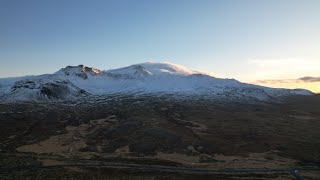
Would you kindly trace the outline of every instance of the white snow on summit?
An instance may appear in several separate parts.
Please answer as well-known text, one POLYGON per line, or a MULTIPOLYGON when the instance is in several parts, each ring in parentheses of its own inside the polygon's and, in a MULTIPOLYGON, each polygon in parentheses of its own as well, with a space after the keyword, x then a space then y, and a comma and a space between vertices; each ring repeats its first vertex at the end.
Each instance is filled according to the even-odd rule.
POLYGON ((166 62, 162 63, 148 62, 144 63, 138 64, 137 65, 142 67, 153 74, 156 75, 170 74, 175 75, 188 75, 200 73, 197 71, 191 70, 182 66, 171 63, 166 62))
MULTIPOLYGON (((185 76, 195 74, 197 74, 201 72, 188 69, 182 66, 166 62, 162 63, 148 62, 144 63, 141 63, 118 69, 110 70, 104 72, 111 74, 123 75, 127 75, 133 77, 143 77, 155 75, 154 76, 172 75, 185 76)), ((201 74, 205 74, 203 73, 201 73, 201 74)))

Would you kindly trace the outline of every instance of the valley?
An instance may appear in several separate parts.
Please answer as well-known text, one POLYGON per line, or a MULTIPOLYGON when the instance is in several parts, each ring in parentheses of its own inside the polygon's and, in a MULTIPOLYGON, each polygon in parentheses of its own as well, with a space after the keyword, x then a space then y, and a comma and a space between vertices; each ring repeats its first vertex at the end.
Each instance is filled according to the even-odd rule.
MULTIPOLYGON (((181 168, 220 169, 264 169, 268 170, 281 169, 286 169, 286 171, 266 173, 260 173, 256 176, 248 172, 253 177, 262 176, 283 177, 292 177, 288 170, 295 168, 318 168, 320 159, 320 134, 318 129, 320 121, 319 105, 320 99, 319 95, 309 96, 293 96, 281 99, 277 102, 238 102, 223 100, 203 100, 201 95, 187 98, 179 98, 175 95, 165 94, 157 96, 143 95, 127 95, 115 94, 111 96, 97 97, 97 99, 82 99, 77 102, 55 103, 30 103, 0 104, 0 143, 2 161, 2 168, 30 165, 35 166, 39 170, 46 167, 59 166, 59 171, 53 170, 49 172, 57 175, 66 171, 73 171, 79 168, 100 168, 90 166, 99 163, 117 163, 145 165, 161 165, 181 168), (89 166, 71 168, 75 163, 89 166), (19 162, 23 156, 23 162, 19 162)), ((231 173, 221 172, 214 175, 228 177, 240 177, 238 173, 231 173)), ((146 170, 158 178, 164 174, 165 170, 146 170)), ((113 164, 107 170, 126 172, 120 169, 115 169, 113 164)), ((178 171, 170 173, 182 173, 178 171)))

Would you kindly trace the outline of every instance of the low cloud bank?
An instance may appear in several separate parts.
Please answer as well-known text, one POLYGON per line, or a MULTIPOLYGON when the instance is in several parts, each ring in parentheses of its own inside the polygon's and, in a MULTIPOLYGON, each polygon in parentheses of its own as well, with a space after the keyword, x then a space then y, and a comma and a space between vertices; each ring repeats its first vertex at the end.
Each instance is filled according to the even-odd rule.
POLYGON ((303 77, 302 77, 297 80, 300 80, 306 82, 320 82, 320 77, 316 77, 307 76, 303 77))
POLYGON ((306 77, 302 77, 297 79, 280 79, 264 80, 257 80, 256 83, 267 83, 271 84, 286 83, 298 83, 315 82, 320 82, 320 77, 318 77, 304 76, 306 77))

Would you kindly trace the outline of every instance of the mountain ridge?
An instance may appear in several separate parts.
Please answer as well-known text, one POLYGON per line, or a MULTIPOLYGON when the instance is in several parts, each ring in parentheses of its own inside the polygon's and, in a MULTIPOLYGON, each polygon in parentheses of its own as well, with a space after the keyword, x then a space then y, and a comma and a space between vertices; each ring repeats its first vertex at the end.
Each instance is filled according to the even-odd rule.
POLYGON ((217 78, 206 73, 186 68, 182 66, 166 62, 164 63, 147 62, 116 69, 106 70, 102 70, 82 65, 65 67, 52 74, 47 74, 35 76, 29 76, 13 78, 4 78, 0 79, 0 100, 11 101, 30 101, 75 100, 80 97, 95 95, 105 95, 115 93, 133 94, 138 93, 165 93, 173 93, 197 95, 213 96, 217 98, 221 97, 235 99, 269 100, 277 97, 289 95, 312 95, 313 93, 307 90, 299 89, 292 90, 288 89, 272 88, 245 83, 232 79, 217 78))

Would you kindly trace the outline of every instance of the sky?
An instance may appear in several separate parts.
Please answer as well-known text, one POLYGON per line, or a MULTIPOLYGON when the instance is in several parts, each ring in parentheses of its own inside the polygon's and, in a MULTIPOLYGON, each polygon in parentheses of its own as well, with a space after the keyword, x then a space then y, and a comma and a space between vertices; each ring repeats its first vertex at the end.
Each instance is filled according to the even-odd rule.
POLYGON ((82 64, 106 70, 149 61, 175 63, 193 69, 209 72, 218 77, 233 78, 246 82, 275 87, 304 88, 320 93, 320 0, 188 0, 27 0, 0 0, 0 77, 6 77, 52 73, 67 65, 77 65, 82 64))

